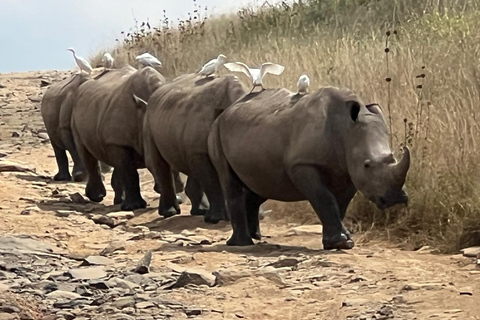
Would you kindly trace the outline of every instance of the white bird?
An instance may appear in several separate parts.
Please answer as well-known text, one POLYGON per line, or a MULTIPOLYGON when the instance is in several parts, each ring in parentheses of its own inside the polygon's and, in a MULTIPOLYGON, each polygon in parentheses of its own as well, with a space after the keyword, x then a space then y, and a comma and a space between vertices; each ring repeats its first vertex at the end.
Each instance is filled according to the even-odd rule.
POLYGON ((310 81, 309 77, 305 74, 302 74, 299 78, 297 82, 297 86, 298 94, 303 94, 307 93, 309 85, 310 85, 310 81))
POLYGON ((226 57, 225 55, 221 54, 215 59, 213 59, 207 62, 198 73, 198 74, 203 75, 207 77, 213 74, 217 73, 218 69, 224 64, 226 57))
POLYGON ((80 69, 80 73, 82 70, 89 74, 91 73, 93 69, 89 63, 88 62, 88 61, 81 57, 76 56, 76 54, 73 48, 68 48, 67 50, 72 52, 77 65, 80 69))
POLYGON ((108 69, 112 68, 114 60, 114 59, 111 54, 107 52, 108 53, 105 53, 102 59, 103 64, 105 69, 110 68, 108 69))
POLYGON ((162 63, 157 58, 152 55, 148 53, 143 53, 145 54, 138 55, 135 59, 144 66, 150 66, 155 68, 156 67, 161 67, 162 65, 162 63))
POLYGON ((248 76, 252 80, 253 86, 251 93, 255 87, 260 86, 264 89, 262 82, 263 77, 268 73, 276 75, 280 75, 284 71, 284 67, 280 65, 268 62, 262 64, 260 68, 249 68, 246 64, 239 62, 234 62, 230 63, 223 64, 227 69, 233 72, 241 72, 248 76))

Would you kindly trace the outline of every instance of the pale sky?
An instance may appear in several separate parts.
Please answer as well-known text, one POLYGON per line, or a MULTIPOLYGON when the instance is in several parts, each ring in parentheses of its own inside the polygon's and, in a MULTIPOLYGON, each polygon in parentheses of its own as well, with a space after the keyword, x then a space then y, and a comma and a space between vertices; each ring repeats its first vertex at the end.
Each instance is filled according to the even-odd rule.
MULTIPOLYGON (((54 70, 66 70, 74 68, 75 64, 71 52, 65 50, 72 46, 80 57, 89 58, 99 49, 115 45, 115 38, 119 37, 122 30, 127 32, 134 24, 134 18, 141 22, 149 19, 151 26, 157 26, 159 21, 163 16, 163 10, 167 11, 167 16, 172 20, 187 17, 187 13, 193 11, 193 0, 0 0, 0 73, 19 71, 54 70)), ((258 4, 259 0, 196 0, 202 7, 207 6, 209 12, 217 15, 234 11, 243 5, 258 4)))

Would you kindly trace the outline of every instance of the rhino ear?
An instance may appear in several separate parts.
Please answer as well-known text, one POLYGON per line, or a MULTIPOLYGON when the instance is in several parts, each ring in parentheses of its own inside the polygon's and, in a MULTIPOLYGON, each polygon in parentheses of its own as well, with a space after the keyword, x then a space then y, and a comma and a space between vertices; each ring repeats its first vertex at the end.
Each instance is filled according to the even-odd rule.
POLYGON ((147 102, 144 100, 135 95, 133 95, 133 98, 137 106, 140 107, 143 112, 145 112, 147 107, 147 102))
POLYGON ((348 109, 350 110, 350 116, 352 120, 352 121, 356 122, 357 121, 360 110, 360 105, 358 101, 348 101, 347 104, 348 109))

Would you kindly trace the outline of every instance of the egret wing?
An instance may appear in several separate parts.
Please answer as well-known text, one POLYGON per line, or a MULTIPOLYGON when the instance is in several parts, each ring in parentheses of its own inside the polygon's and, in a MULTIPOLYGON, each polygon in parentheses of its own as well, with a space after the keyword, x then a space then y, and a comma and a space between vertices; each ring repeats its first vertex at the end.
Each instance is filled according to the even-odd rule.
POLYGON ((229 71, 234 72, 241 72, 248 76, 249 78, 253 80, 253 78, 249 67, 245 64, 241 62, 232 62, 230 63, 225 63, 224 65, 229 71))
POLYGON ((284 71, 285 67, 278 64, 267 62, 268 63, 263 63, 260 70, 262 79, 265 74, 270 73, 275 75, 279 75, 284 71))

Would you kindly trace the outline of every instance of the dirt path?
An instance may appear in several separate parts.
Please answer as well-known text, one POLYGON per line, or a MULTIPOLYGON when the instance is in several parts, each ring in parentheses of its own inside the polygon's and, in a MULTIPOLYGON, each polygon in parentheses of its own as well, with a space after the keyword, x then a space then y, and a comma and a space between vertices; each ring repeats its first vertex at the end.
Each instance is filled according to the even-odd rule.
MULTIPOLYGON (((55 160, 40 117, 39 102, 41 98, 40 76, 49 81, 60 80, 67 73, 48 72, 0 75, 0 152, 1 160, 13 161, 35 168, 37 173, 0 172, 0 293, 0 319, 183 319, 188 317, 200 319, 473 319, 479 319, 480 269, 475 268, 474 259, 456 255, 433 255, 427 249, 414 252, 404 251, 388 243, 371 242, 362 244, 347 252, 322 251, 321 246, 321 226, 300 226, 275 219, 275 212, 263 220, 261 226, 265 239, 254 247, 236 248, 224 246, 231 231, 229 224, 205 225, 200 217, 189 216, 189 202, 182 205, 183 215, 166 220, 160 219, 156 212, 158 196, 153 190, 153 179, 146 170, 141 170, 142 193, 149 204, 149 209, 135 211, 133 219, 105 218, 108 213, 119 211, 118 206, 113 206, 113 192, 108 182, 106 199, 101 204, 77 203, 83 199, 70 195, 84 193, 84 183, 56 183, 49 179, 56 171, 55 160), (132 271, 148 250, 152 252, 150 272, 142 275, 132 271), (106 259, 81 268, 85 274, 79 275, 74 272, 87 256, 97 256, 102 253, 106 259)), ((110 173, 104 181, 110 182, 110 173)))

